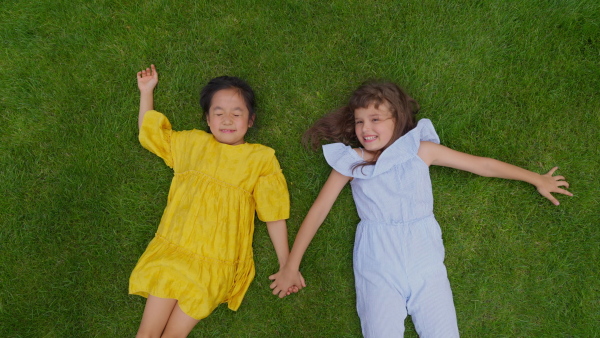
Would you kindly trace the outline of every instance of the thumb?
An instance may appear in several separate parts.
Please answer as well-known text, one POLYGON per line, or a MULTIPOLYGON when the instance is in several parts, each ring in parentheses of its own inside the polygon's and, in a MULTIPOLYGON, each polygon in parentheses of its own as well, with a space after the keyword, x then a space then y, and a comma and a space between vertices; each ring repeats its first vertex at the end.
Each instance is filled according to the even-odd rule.
POLYGON ((556 166, 552 168, 546 175, 551 176, 555 173, 554 172, 559 168, 556 166))

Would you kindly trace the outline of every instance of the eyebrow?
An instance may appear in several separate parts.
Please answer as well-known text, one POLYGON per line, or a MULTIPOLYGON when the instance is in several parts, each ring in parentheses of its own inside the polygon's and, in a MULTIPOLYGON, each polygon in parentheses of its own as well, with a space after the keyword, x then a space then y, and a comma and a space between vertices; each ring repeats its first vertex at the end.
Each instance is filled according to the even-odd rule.
MULTIPOLYGON (((219 106, 212 106, 214 107, 210 107, 214 110, 225 110, 225 109, 219 106)), ((236 107, 232 109, 235 111, 243 111, 243 108, 239 107, 236 107)))
MULTIPOLYGON (((365 117, 367 118, 374 117, 378 117, 382 115, 381 113, 373 113, 375 114, 371 114, 367 116, 365 117)), ((355 117, 355 120, 360 119, 362 118, 359 117, 355 117)))

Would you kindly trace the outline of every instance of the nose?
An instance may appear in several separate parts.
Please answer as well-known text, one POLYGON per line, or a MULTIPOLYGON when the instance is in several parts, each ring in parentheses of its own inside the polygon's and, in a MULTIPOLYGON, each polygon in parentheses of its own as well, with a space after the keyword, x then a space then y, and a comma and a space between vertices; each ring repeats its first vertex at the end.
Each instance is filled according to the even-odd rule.
POLYGON ((364 121, 362 124, 362 129, 363 133, 367 131, 370 131, 371 127, 369 122, 368 121, 364 121))

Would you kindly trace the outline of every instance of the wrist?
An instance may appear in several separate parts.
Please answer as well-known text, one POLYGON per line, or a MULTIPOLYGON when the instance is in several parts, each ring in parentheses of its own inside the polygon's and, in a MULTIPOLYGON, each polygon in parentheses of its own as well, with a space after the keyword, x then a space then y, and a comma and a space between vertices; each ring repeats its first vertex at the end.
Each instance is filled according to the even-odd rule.
POLYGON ((544 177, 543 175, 535 172, 530 182, 528 183, 530 183, 536 187, 541 187, 544 183, 544 177))
POLYGON ((292 264, 289 262, 280 267, 280 268, 282 271, 291 272, 295 272, 299 271, 299 266, 295 264, 292 264))

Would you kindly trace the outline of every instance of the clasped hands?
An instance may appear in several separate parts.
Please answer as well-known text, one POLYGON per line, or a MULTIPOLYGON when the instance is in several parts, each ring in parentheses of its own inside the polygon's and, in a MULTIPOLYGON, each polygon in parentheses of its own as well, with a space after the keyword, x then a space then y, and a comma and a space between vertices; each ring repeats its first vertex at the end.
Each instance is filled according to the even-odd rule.
POLYGON ((303 288, 307 286, 304 279, 300 272, 296 269, 290 268, 284 266, 275 274, 269 276, 269 279, 273 281, 270 285, 273 294, 279 296, 279 298, 283 298, 288 295, 292 293, 296 293, 303 288))

